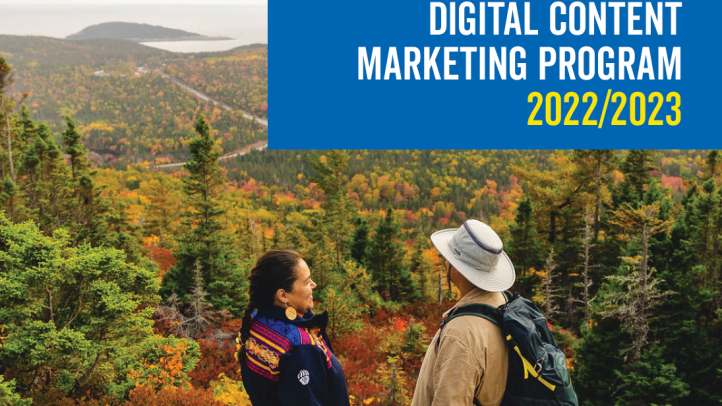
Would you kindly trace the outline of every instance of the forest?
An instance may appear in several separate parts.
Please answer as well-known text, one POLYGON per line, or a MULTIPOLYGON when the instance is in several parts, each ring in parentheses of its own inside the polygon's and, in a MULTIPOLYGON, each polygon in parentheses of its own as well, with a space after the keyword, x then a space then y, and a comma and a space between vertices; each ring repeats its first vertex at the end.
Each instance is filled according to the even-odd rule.
POLYGON ((123 168, 132 163, 162 164, 183 161, 188 158, 187 145, 195 118, 202 111, 212 125, 216 141, 228 152, 267 138, 267 128, 251 120, 243 118, 244 111, 265 118, 267 91, 267 46, 247 46, 224 52, 183 56, 122 40, 102 39, 75 41, 36 37, 23 37, 0 35, 0 54, 13 61, 15 72, 14 97, 19 100, 26 96, 29 115, 36 120, 45 122, 54 134, 62 132, 66 116, 74 117, 82 133, 84 145, 91 151, 90 158, 97 165, 123 168), (172 77, 229 106, 230 110, 201 99, 174 83, 172 77), (227 84, 238 87, 238 95, 233 98, 228 97, 227 84))
MULTIPOLYGON (((572 381, 583 405, 717 405, 722 401, 721 304, 719 276, 722 259, 722 158, 718 151, 667 150, 481 151, 258 151, 220 162, 220 155, 231 148, 218 128, 224 121, 205 108, 190 108, 180 123, 166 124, 180 141, 176 151, 189 162, 167 173, 133 159, 114 166, 93 158, 103 139, 82 119, 84 109, 71 110, 55 124, 31 105, 49 86, 24 58, 0 56, 0 398, 9 405, 249 405, 235 356, 240 319, 248 303, 248 274, 259 255, 270 248, 294 248, 306 261, 318 286, 314 292, 318 311, 329 311, 329 336, 346 375, 353 405, 409 405, 425 350, 438 327, 441 314, 456 302, 459 292, 447 281, 442 259, 427 239, 436 230, 460 226, 469 217, 485 221, 498 232, 516 268, 517 281, 512 290, 532 299, 549 319, 549 328, 567 356, 572 381), (22 75, 38 75, 36 82, 11 83, 22 75)), ((150 110, 122 116, 129 126, 160 119, 150 110)), ((70 78, 65 91, 59 76, 57 100, 74 95, 70 78)), ((89 89, 90 100, 104 101, 102 86, 89 89)), ((147 80, 162 89, 163 78, 150 73, 147 80)), ((140 145, 141 133, 130 133, 128 145, 140 145)), ((127 84, 117 83, 118 91, 132 93, 127 84)), ((122 156, 136 158, 131 147, 122 156)))

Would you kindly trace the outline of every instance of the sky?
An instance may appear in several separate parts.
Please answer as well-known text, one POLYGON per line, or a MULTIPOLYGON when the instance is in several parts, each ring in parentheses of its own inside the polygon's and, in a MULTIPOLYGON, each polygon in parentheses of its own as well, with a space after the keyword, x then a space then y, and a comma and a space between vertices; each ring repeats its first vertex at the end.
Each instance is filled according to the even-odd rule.
POLYGON ((0 0, 0 5, 17 5, 40 4, 46 5, 51 4, 59 5, 64 4, 87 4, 91 5, 114 4, 139 4, 150 5, 154 4, 165 5, 207 5, 211 4, 230 5, 267 5, 267 0, 178 0, 0 0))
MULTIPOLYGON (((230 48, 255 43, 268 43, 267 6, 267 0, 67 0, 0 0, 0 15, 2 19, 0 26, 0 35, 30 35, 60 38, 76 33, 89 26, 112 21, 143 23, 188 31, 209 36, 221 36, 233 38, 233 41, 204 41, 201 49, 191 48, 196 42, 175 42, 165 49, 177 52, 196 52, 222 50, 218 46, 226 46, 230 48)), ((162 43, 153 43, 160 47, 162 43)))

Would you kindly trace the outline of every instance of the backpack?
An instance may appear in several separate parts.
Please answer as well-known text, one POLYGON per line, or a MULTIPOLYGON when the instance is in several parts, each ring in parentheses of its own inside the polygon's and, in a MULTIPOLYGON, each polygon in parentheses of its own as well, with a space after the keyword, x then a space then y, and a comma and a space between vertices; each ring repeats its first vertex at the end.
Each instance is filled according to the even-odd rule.
MULTIPOLYGON (((487 319, 501 328, 509 346, 509 364, 507 382, 502 406, 578 406, 579 403, 568 374, 565 355, 560 349, 547 326, 547 322, 543 315, 533 303, 517 294, 513 295, 504 291, 507 303, 497 308, 483 304, 472 304, 455 309, 441 324, 439 338, 435 344, 438 348, 442 329, 450 320, 463 315, 471 315, 487 319)), ((478 406, 478 401, 474 398, 474 404, 478 406)))

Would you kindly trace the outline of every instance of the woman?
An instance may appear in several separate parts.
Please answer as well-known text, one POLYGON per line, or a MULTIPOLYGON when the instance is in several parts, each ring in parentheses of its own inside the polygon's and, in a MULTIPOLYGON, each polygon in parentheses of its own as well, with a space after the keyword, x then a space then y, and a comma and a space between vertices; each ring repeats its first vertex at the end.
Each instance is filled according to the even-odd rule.
POLYGON ((244 316, 239 340, 243 345, 239 354, 243 382, 253 406, 298 405, 328 406, 349 405, 349 399, 342 367, 333 353, 325 332, 328 317, 325 312, 318 315, 312 314, 313 302, 312 290, 317 286, 311 279, 311 273, 307 265, 297 252, 287 250, 270 250, 259 258, 250 275, 250 302, 244 316))

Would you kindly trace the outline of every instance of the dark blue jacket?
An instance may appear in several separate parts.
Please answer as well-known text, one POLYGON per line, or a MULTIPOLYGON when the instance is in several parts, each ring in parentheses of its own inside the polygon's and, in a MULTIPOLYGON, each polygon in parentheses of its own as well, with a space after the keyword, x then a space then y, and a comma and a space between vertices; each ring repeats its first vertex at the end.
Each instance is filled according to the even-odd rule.
POLYGON ((293 321, 286 319, 283 308, 275 308, 261 309, 256 313, 251 326, 251 336, 246 342, 246 359, 241 361, 241 371, 244 386, 253 406, 342 406, 350 404, 344 373, 340 364, 334 355, 325 332, 328 317, 325 312, 315 316, 311 312, 293 321))

